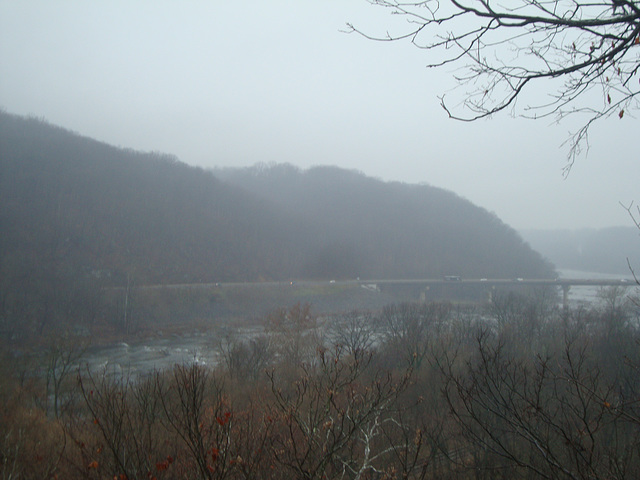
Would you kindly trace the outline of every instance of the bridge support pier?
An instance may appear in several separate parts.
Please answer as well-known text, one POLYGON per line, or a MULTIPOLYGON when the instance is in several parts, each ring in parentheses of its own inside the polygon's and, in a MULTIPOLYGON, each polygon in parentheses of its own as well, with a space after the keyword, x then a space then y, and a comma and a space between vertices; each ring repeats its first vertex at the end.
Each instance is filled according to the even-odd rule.
POLYGON ((569 297, 570 285, 566 284, 565 284, 561 286, 563 293, 563 307, 564 311, 568 311, 569 307, 569 297))
POLYGON ((427 293, 430 289, 429 285, 428 287, 427 285, 425 289, 421 291, 420 295, 419 302, 424 303, 426 303, 427 299, 427 293))

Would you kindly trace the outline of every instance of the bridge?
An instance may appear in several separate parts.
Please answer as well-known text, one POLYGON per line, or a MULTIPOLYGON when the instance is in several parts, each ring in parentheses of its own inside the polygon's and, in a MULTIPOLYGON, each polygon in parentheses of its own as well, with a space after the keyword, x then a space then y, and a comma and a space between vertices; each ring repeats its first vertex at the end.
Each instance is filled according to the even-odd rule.
POLYGON ((496 286, 501 285, 524 285, 537 286, 544 285, 567 286, 628 286, 635 285, 635 282, 627 279, 570 279, 566 278, 548 279, 526 279, 522 278, 512 279, 490 279, 482 278, 480 279, 464 279, 456 280, 434 279, 391 279, 369 280, 348 280, 335 283, 351 283, 370 284, 374 283, 379 284, 421 284, 430 285, 435 284, 446 285, 469 284, 476 284, 496 286))
MULTIPOLYGON (((359 282, 364 284, 389 285, 424 285, 427 287, 434 285, 439 285, 455 287, 457 285, 484 285, 492 289, 499 286, 507 286, 511 287, 520 286, 552 286, 561 288, 563 293, 563 304, 564 308, 568 308, 568 297, 571 286, 578 286, 607 287, 620 286, 624 287, 631 286, 637 286, 636 281, 625 278, 615 279, 578 279, 566 278, 544 279, 527 279, 523 278, 509 279, 490 279, 486 278, 474 279, 469 279, 452 276, 449 276, 442 279, 408 279, 372 280, 359 282)), ((491 290, 489 290, 489 301, 491 301, 491 290)))
MULTIPOLYGON (((538 287, 547 286, 561 288, 563 293, 563 305, 567 309, 570 287, 575 286, 608 287, 619 286, 638 286, 635 280, 626 278, 614 279, 589 279, 567 278, 543 279, 519 278, 512 279, 464 278, 457 276, 447 276, 439 279, 360 279, 320 281, 316 280, 275 281, 259 282, 232 282, 168 284, 137 286, 136 288, 145 290, 150 289, 184 289, 209 288, 242 287, 247 288, 263 286, 278 287, 284 287, 292 285, 303 286, 321 286, 326 284, 372 286, 398 286, 407 285, 422 286, 427 289, 432 286, 440 286, 444 288, 453 288, 472 285, 486 287, 490 302, 493 290, 497 287, 538 287)), ((123 289, 126 287, 115 287, 115 289, 123 289)))

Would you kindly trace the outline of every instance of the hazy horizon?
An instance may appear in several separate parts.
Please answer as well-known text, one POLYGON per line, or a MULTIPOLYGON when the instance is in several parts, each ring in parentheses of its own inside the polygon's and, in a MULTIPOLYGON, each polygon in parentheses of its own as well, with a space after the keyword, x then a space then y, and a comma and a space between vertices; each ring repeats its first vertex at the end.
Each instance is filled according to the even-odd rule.
POLYGON ((515 229, 595 228, 633 225, 621 202, 627 206, 636 199, 636 180, 640 171, 631 142, 636 119, 630 111, 623 120, 616 118, 597 123, 592 130, 588 155, 580 156, 567 179, 562 176, 568 150, 563 143, 577 123, 511 118, 507 112, 485 121, 464 123, 448 120, 437 99, 454 86, 450 71, 426 69, 425 53, 405 43, 379 43, 341 32, 347 21, 379 34, 396 22, 384 9, 373 7, 363 0, 345 2, 313 0, 291 4, 283 1, 193 2, 185 5, 166 1, 149 4, 117 1, 101 4, 72 1, 61 3, 0 0, 0 106, 9 113, 42 117, 49 122, 103 142, 131 149, 171 153, 187 164, 205 167, 241 167, 263 162, 290 163, 304 169, 317 165, 334 165, 385 180, 427 184, 450 190, 495 214, 515 229))

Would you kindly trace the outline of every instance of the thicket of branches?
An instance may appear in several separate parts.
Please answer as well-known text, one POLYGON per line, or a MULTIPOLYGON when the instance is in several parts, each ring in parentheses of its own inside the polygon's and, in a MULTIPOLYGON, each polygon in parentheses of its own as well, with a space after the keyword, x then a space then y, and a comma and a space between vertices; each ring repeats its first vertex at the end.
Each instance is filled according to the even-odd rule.
POLYGON ((391 305, 380 312, 354 312, 319 321, 305 305, 276 311, 268 318, 261 338, 237 339, 221 346, 219 366, 183 365, 138 376, 80 368, 70 375, 70 362, 77 366, 74 344, 51 349, 40 376, 19 375, 22 370, 5 358, 3 376, 0 457, 1 478, 233 479, 288 478, 313 479, 551 478, 582 479, 633 479, 640 473, 640 332, 637 310, 621 289, 604 291, 600 308, 559 311, 545 295, 526 298, 512 294, 496 295, 490 309, 463 308, 444 303, 391 305), (56 402, 42 401, 53 393, 48 378, 56 378, 56 402))
POLYGON ((428 53, 427 62, 430 67, 452 66, 455 70, 454 77, 461 87, 452 98, 441 96, 441 105, 452 118, 468 121, 489 116, 502 110, 513 108, 514 112, 531 118, 554 117, 561 120, 569 114, 580 113, 585 115, 582 125, 570 139, 569 169, 577 155, 588 143, 589 127, 598 119, 614 115, 623 118, 627 110, 637 108, 640 31, 640 2, 627 0, 581 1, 572 0, 495 2, 486 0, 464 0, 407 2, 396 0, 368 0, 372 4, 384 7, 408 20, 379 37, 349 24, 350 30, 372 39, 388 41, 407 40, 428 53), (539 83, 548 96, 532 101, 527 90, 539 83), (522 105, 516 109, 517 99, 523 100, 522 105))

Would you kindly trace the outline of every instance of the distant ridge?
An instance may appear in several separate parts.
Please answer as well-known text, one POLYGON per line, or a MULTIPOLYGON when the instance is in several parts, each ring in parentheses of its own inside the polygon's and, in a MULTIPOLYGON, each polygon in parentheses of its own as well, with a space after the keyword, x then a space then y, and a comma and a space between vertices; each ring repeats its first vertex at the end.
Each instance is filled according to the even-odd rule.
POLYGON ((316 278, 389 277, 436 277, 447 274, 470 276, 552 276, 552 267, 520 239, 519 235, 495 216, 448 191, 429 186, 388 183, 335 167, 318 167, 303 172, 289 165, 259 166, 247 169, 207 171, 187 165, 168 155, 138 152, 110 146, 35 119, 0 113, 0 202, 3 258, 32 262, 42 268, 53 263, 76 272, 107 271, 120 283, 128 273, 145 282, 248 281, 302 277, 316 278))
POLYGON ((356 275, 379 278, 438 278, 450 274, 479 277, 510 278, 526 276, 544 278, 553 276, 553 267, 527 245, 517 233, 494 215, 449 191, 426 185, 414 185, 395 182, 385 182, 366 176, 360 172, 325 166, 302 170, 287 164, 259 165, 242 169, 215 169, 216 176, 272 204, 296 218, 308 220, 319 231, 314 238, 319 247, 305 262, 305 272, 308 276, 349 278, 356 275))
POLYGON ((622 226, 597 229, 557 230, 523 230, 521 233, 526 240, 543 255, 555 264, 561 269, 579 270, 585 272, 592 272, 616 274, 631 274, 629 263, 636 273, 640 272, 640 257, 638 253, 640 245, 640 233, 635 226, 622 226))
POLYGON ((335 167, 317 167, 304 172, 290 165, 258 166, 249 169, 208 171, 186 165, 173 156, 113 147, 36 119, 0 112, 0 326, 15 322, 33 322, 41 325, 84 315, 97 315, 92 305, 100 290, 93 287, 153 284, 306 279, 387 278, 422 278, 449 275, 484 277, 552 277, 554 268, 495 216, 450 192, 429 186, 388 183, 335 167))
POLYGON ((43 119, 21 117, 0 111, 0 327, 17 322, 37 323, 37 332, 60 319, 95 317, 101 287, 155 284, 306 279, 389 278, 438 278, 446 274, 467 277, 552 277, 554 268, 495 216, 450 192, 429 186, 382 182, 359 173, 334 167, 319 167, 303 171, 289 165, 257 166, 245 169, 208 171, 186 165, 173 156, 113 147, 47 123, 43 119))

